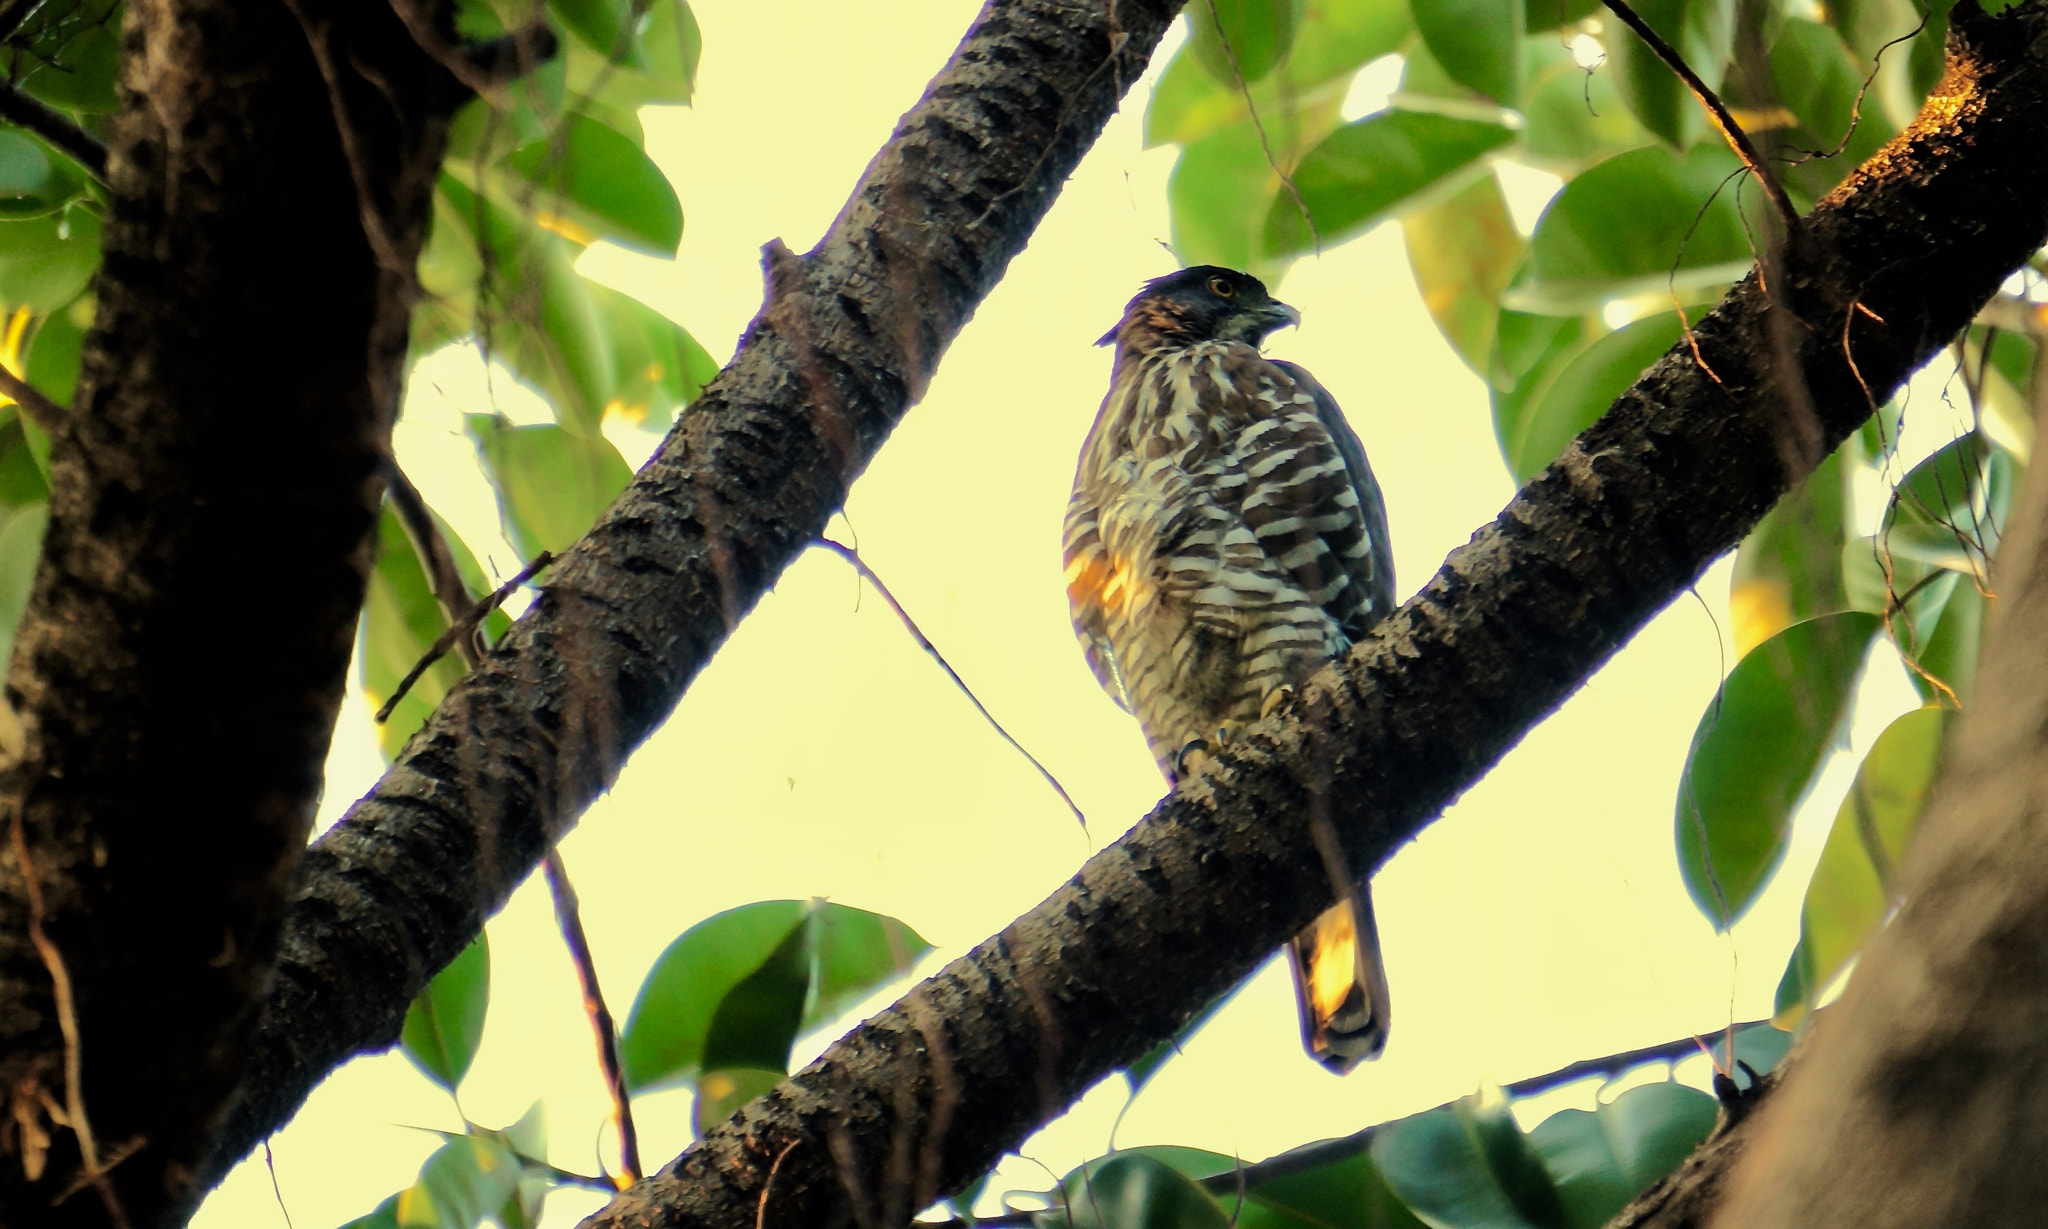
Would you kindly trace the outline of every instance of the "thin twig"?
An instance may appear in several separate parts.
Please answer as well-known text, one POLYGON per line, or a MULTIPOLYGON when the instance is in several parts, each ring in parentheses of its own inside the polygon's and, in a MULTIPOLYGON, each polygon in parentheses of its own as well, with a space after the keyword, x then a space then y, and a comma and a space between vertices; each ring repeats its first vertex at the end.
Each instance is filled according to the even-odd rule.
POLYGON ((1321 239, 1319 230, 1303 197, 1290 173, 1282 170, 1275 155, 1267 132, 1242 69, 1238 55, 1223 27, 1216 0, 1207 0, 1209 11, 1219 42, 1225 53, 1251 119, 1267 163, 1290 195, 1312 239, 1317 257, 1321 256, 1321 239))
POLYGON ((26 416, 48 435, 55 436, 63 432, 67 422, 67 412, 45 395, 4 366, 0 364, 0 394, 10 398, 26 416))
POLYGON ((838 555, 856 569, 861 576, 877 590, 921 648, 934 659, 994 730, 1032 765, 1071 811, 1084 830, 1088 827, 1085 815, 1053 774, 1009 733, 981 702, 881 580, 854 549, 832 539, 820 537, 814 543, 838 555))
POLYGON ((262 1143, 263 1153, 275 1200, 286 1225, 286 1229, 295 1229, 283 1196, 276 1169, 270 1140, 266 1138, 262 1143))
POLYGON ((484 599, 440 636, 402 680, 375 715, 375 721, 380 724, 388 720, 392 712, 423 674, 509 597, 512 592, 554 561, 554 555, 544 550, 534 561, 484 599))
POLYGON ((32 132, 63 153, 102 184, 106 183, 108 151, 104 143, 89 134, 68 116, 26 93, 10 82, 0 82, 0 118, 32 132))
POLYGON ((617 1030, 600 988, 590 947, 581 920, 579 902, 558 850, 550 848, 544 860, 544 869, 561 933, 575 965, 584 1007, 597 1041, 598 1056, 618 1131, 622 1170, 613 1184, 622 1191, 643 1177, 637 1137, 619 1051, 617 1030))
POLYGON ((1724 138, 1758 181, 1788 233, 1798 223, 1798 214, 1780 182, 1717 95, 1691 68, 1679 53, 1640 17, 1625 0, 1603 0, 1606 6, 1636 33, 1659 59, 1676 73, 1704 108, 1724 138))
MULTIPOLYGON (((445 619, 453 626, 476 604, 455 562, 453 552, 438 522, 434 518, 419 491, 393 459, 386 462, 387 494, 413 546, 445 619)), ((482 658, 481 623, 471 624, 470 635, 458 639, 453 647, 470 669, 482 658)))
POLYGON ((779 1152, 771 1166, 757 1202, 755 1229, 765 1229, 766 1210, 772 1187, 780 1167, 789 1154, 798 1146, 801 1140, 791 1140, 779 1152))
POLYGON ((41 885, 30 854, 21 806, 18 801, 11 810, 11 837, 28 909, 27 934, 50 975, 57 1022, 64 1045, 65 1117, 78 1142, 83 1178, 98 1190, 110 1221, 118 1229, 128 1229, 129 1222, 101 1163, 97 1146, 87 1115, 82 1079, 82 1046, 72 983, 63 956, 43 928, 45 908, 41 885))

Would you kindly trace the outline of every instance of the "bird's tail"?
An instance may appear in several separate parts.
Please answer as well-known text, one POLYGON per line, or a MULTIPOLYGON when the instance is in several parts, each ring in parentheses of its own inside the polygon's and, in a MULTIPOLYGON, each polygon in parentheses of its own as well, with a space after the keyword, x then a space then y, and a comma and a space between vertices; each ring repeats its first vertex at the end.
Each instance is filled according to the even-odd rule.
POLYGON ((1338 1075, 1348 1073, 1358 1062, 1377 1058, 1386 1044, 1390 1023, 1390 997, 1382 961, 1368 878, 1362 878, 1350 898, 1334 905, 1288 942, 1287 949, 1294 980, 1304 1046, 1311 1057, 1338 1075))

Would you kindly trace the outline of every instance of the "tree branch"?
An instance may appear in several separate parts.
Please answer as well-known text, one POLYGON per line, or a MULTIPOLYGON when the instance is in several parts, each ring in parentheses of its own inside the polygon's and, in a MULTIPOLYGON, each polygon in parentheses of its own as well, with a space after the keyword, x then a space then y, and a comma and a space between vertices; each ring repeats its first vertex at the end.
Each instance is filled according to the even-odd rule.
POLYGON ((32 132, 76 162, 97 180, 106 183, 108 151, 105 144, 86 132, 67 116, 21 90, 10 82, 0 81, 0 118, 32 132))
POLYGON ((993 0, 866 173, 821 244, 802 258, 770 245, 767 301, 735 357, 600 524, 558 568, 530 612, 455 689, 378 786, 304 857, 262 1027, 220 1146, 203 1171, 209 1184, 295 1110, 313 1084, 352 1053, 396 1039, 407 1002, 461 949, 658 724, 747 609, 824 527, 856 476, 927 382, 945 348, 1003 273, 1143 66, 1178 5, 1169 0, 1074 5, 1068 0, 993 0))

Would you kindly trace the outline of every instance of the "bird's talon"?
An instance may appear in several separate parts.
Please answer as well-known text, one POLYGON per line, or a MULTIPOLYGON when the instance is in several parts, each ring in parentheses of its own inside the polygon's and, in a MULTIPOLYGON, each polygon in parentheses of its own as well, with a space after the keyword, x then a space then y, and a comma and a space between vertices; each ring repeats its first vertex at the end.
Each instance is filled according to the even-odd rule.
POLYGON ((1210 757, 1210 747, 1206 740, 1198 738, 1187 743, 1178 753, 1176 761, 1176 771, 1179 778, 1184 780, 1196 773, 1210 757))
POLYGON ((1266 693, 1262 701, 1260 715, 1261 720, 1271 716, 1280 706, 1293 696, 1295 690, 1290 686, 1281 685, 1266 693))

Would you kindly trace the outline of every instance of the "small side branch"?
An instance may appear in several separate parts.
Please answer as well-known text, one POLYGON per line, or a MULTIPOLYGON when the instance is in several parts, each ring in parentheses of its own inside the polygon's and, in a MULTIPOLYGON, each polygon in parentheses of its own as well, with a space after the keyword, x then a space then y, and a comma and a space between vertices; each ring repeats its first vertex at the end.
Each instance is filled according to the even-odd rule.
POLYGON ((1606 6, 1636 33, 1658 58, 1674 71, 1694 95, 1724 138, 1758 182, 1788 233, 1798 223, 1798 213, 1778 179, 1718 96, 1692 69, 1678 52, 1667 42, 1624 0, 1603 0, 1606 6))
POLYGON ((923 650, 931 656, 999 736, 1023 756, 1058 795, 1085 830, 1088 824, 1083 813, 1054 775, 1010 734, 980 701, 880 579, 854 549, 832 539, 818 538, 816 544, 838 555, 856 569, 860 576, 874 587, 923 650))
POLYGON ((106 183, 108 151, 103 143, 86 132, 67 116, 22 91, 12 83, 0 82, 0 118, 32 132, 76 162, 102 184, 106 183))
POLYGON ((636 1130, 618 1048, 618 1032, 600 988, 593 958, 580 917, 580 905, 558 850, 550 849, 544 860, 544 871, 556 912, 558 924, 577 971, 584 1007, 596 1038, 601 1069, 612 1102, 614 1119, 619 1138, 621 1169, 613 1186, 620 1191, 641 1179, 642 1171, 636 1130))
MULTIPOLYGON (((385 465, 388 496, 404 527, 443 614, 451 625, 459 624, 476 603, 456 566, 452 550, 419 491, 394 460, 385 465)), ((453 647, 471 669, 482 657, 480 622, 471 625, 469 635, 458 640, 453 647)))
POLYGON ((25 380, 0 365, 0 394, 10 398, 28 418, 47 434, 54 437, 64 431, 68 417, 67 412, 25 380))
POLYGON ((555 560, 551 553, 543 551, 534 561, 480 602, 441 635, 402 680, 375 715, 374 720, 380 724, 388 720, 397 705, 430 667, 480 626, 485 617, 499 606, 518 588, 555 560))

